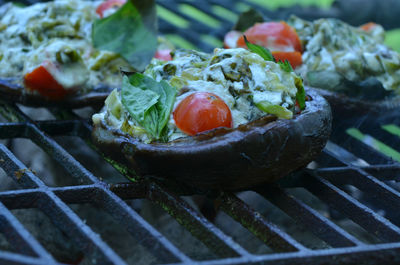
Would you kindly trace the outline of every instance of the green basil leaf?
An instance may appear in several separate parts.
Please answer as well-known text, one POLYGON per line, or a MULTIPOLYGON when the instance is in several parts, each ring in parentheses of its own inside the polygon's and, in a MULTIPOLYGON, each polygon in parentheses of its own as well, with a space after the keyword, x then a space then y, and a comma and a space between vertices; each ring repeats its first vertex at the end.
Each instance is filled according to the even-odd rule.
POLYGON ((295 80, 295 84, 298 89, 297 93, 296 94, 296 100, 301 110, 303 110, 305 107, 305 99, 306 95, 303 84, 302 80, 300 77, 296 77, 295 80))
POLYGON ((92 34, 92 40, 94 47, 100 50, 105 50, 117 53, 125 59, 137 72, 142 72, 153 57, 157 48, 157 26, 154 0, 150 1, 129 0, 119 9, 114 14, 98 20, 93 23, 92 34))
POLYGON ((289 72, 293 72, 293 69, 291 65, 288 60, 283 61, 285 62, 278 61, 279 66, 280 64, 281 69, 285 71, 291 73, 289 72))
POLYGON ((129 79, 125 76, 123 79, 123 82, 121 90, 121 99, 122 103, 133 119, 137 121, 142 126, 145 119, 145 116, 151 108, 157 103, 159 96, 158 94, 150 90, 145 90, 139 85, 135 84, 131 84, 129 79))
POLYGON ((252 52, 257 54, 267 61, 271 61, 275 62, 275 59, 270 51, 266 48, 259 45, 254 44, 249 42, 246 37, 247 36, 243 35, 247 48, 252 52))
POLYGON ((277 62, 280 66, 282 70, 286 71, 287 72, 291 72, 294 70, 293 69, 290 63, 286 60, 285 61, 285 62, 278 61, 278 62, 276 60, 273 56, 269 49, 259 45, 251 43, 247 40, 246 36, 244 34, 244 38, 246 45, 250 51, 259 55, 264 59, 267 61, 270 61, 277 62))
POLYGON ((278 105, 274 105, 271 103, 267 101, 262 101, 260 102, 255 104, 259 109, 267 113, 275 115, 279 118, 284 119, 291 119, 293 116, 293 112, 287 109, 282 106, 278 105))
POLYGON ((121 93, 122 103, 133 119, 151 135, 153 139, 160 140, 163 136, 164 130, 167 125, 173 107, 177 92, 175 88, 171 86, 165 81, 158 82, 153 79, 142 74, 137 73, 129 77, 124 77, 123 85, 121 89, 121 93))

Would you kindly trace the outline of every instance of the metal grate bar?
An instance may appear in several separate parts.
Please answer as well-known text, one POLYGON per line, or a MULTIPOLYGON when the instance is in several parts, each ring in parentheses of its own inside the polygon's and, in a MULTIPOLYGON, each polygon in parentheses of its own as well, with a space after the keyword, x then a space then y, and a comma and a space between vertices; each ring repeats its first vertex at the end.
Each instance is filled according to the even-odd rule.
MULTIPOLYGON (((26 125, 30 128, 28 136, 40 146, 50 155, 56 159, 71 175, 76 177, 79 179, 87 179, 100 184, 101 182, 88 171, 68 153, 52 139, 48 137, 34 125, 29 123, 26 125)), ((119 198, 106 189, 104 189, 105 185, 99 185, 106 194, 107 192, 108 203, 113 205, 112 209, 123 207, 122 211, 118 211, 119 215, 113 215, 115 219, 117 217, 121 220, 122 216, 128 217, 133 224, 137 224, 137 220, 141 221, 141 227, 146 229, 148 238, 154 239, 153 244, 146 246, 152 251, 156 241, 160 242, 160 249, 155 253, 158 255, 164 257, 171 257, 171 255, 166 253, 172 253, 172 256, 178 257, 178 260, 189 260, 183 254, 172 245, 169 241, 143 220, 119 198)), ((95 234, 91 231, 89 227, 84 227, 88 228, 81 231, 78 229, 78 233, 73 235, 72 238, 78 237, 80 240, 85 241, 89 240, 93 243, 99 242, 96 247, 99 256, 106 255, 105 259, 114 262, 117 264, 123 264, 123 261, 103 242, 95 239, 95 234)), ((61 224, 70 223, 70 225, 84 223, 75 215, 70 210, 66 205, 63 205, 58 208, 58 215, 64 217, 56 221, 61 229, 65 227, 61 224), (64 206, 66 211, 70 211, 69 213, 63 211, 64 206)), ((45 212, 50 210, 44 202, 42 210, 45 212)), ((135 236, 137 233, 134 228, 130 227, 129 231, 135 236)), ((46 195, 51 196, 56 196, 49 191, 46 195)), ((52 219, 53 215, 51 213, 47 212, 48 216, 52 219)), ((40 186, 44 185, 40 180, 40 186)), ((72 231, 68 230, 67 234, 72 231)))
MULTIPOLYGON (((294 265, 302 265, 306 264, 321 265, 335 265, 339 264, 344 265, 352 265, 356 264, 371 265, 379 264, 392 265, 398 265, 400 262, 400 244, 396 243, 390 243, 388 244, 383 244, 359 247, 354 247, 320 250, 307 251, 308 253, 304 255, 299 255, 299 253, 278 253, 270 255, 259 255, 256 259, 236 258, 224 259, 208 261, 196 262, 197 265, 224 265, 228 264, 233 265, 242 265, 246 264, 259 265, 283 265, 287 264, 294 265)), ((183 265, 187 264, 179 264, 183 265)))
POLYGON ((36 126, 28 123, 30 130, 29 138, 44 150, 47 154, 58 162, 69 174, 77 179, 80 184, 88 183, 95 183, 99 180, 94 176, 76 160, 66 151, 54 140, 49 137, 36 126))
POLYGON ((183 226, 197 238, 201 241, 211 250, 216 254, 221 257, 245 256, 249 256, 249 253, 221 231, 206 219, 194 210, 184 201, 171 193, 164 190, 156 184, 151 184, 148 193, 148 199, 158 204, 162 207, 183 226))
POLYGON ((82 123, 80 120, 59 120, 55 121, 51 120, 50 121, 46 120, 47 121, 37 121, 36 123, 39 128, 48 134, 52 136, 68 135, 71 136, 78 136, 82 133, 81 129, 82 123))
POLYGON ((37 200, 36 206, 50 218, 55 225, 65 233, 79 245, 85 253, 91 253, 94 260, 100 260, 107 264, 124 264, 126 263, 95 233, 63 202, 55 194, 48 192, 37 200))
MULTIPOLYGON (((400 166, 397 164, 390 165, 383 165, 363 166, 359 168, 367 172, 372 175, 377 179, 381 181, 389 181, 393 180, 399 182, 400 180, 400 176, 398 173, 400 170, 400 166)), ((342 179, 350 178, 354 171, 354 167, 344 166, 342 167, 333 167, 319 168, 314 170, 320 175, 323 176, 332 176, 339 174, 342 179)))
POLYGON ((257 189, 258 193, 265 197, 285 212, 295 220, 295 222, 303 225, 317 236, 333 247, 343 247, 359 245, 363 245, 363 243, 329 220, 307 205, 292 196, 290 196, 278 186, 274 185, 272 187, 257 189))
POLYGON ((358 224, 371 233, 384 241, 390 242, 399 241, 400 239, 400 229, 387 220, 353 198, 324 179, 312 176, 310 171, 309 175, 302 178, 302 182, 308 190, 337 210, 343 213, 356 223, 358 224))
POLYGON ((14 123, 0 123, 0 125, 2 129, 0 132, 0 139, 5 139, 22 137, 26 137, 27 134, 26 123, 22 122, 18 122, 14 123))
MULTIPOLYGON (((180 29, 178 30, 185 33, 183 34, 178 34, 180 35, 184 35, 186 40, 190 42, 197 47, 198 47, 202 50, 208 51, 212 51, 213 47, 210 45, 200 40, 199 39, 196 31, 193 31, 193 28, 189 29, 180 29)), ((174 27, 171 23, 165 20, 161 19, 160 20, 160 27, 163 32, 168 33, 168 29, 170 29, 174 27)), ((175 29, 174 31, 172 32, 177 33, 175 29)))
MULTIPOLYGON (((94 185, 81 185, 79 186, 56 187, 49 187, 48 189, 53 192, 64 202, 68 204, 83 203, 87 203, 91 202, 96 195, 96 194, 99 190, 99 188, 94 185)), ((2 194, 0 192, 0 200, 1 198, 2 194)))
POLYGON ((102 191, 98 193, 95 203, 103 208, 108 212, 136 238, 139 240, 142 245, 146 247, 157 257, 167 262, 186 261, 190 261, 190 259, 178 249, 167 239, 149 224, 138 214, 117 196, 107 189, 102 189, 102 191))
MULTIPOLYGON (((83 244, 83 242, 91 241, 90 245, 87 243, 81 247, 91 254, 91 249, 96 245, 96 251, 98 256, 103 258, 106 261, 117 264, 124 264, 122 260, 99 238, 92 232, 90 228, 83 223, 63 202, 50 191, 46 191, 46 193, 42 192, 37 192, 35 200, 29 200, 30 203, 39 208, 62 230, 76 240, 78 244, 83 244)), ((7 158, 11 158, 12 163, 11 168, 17 170, 26 169, 26 167, 10 152, 3 146, 2 151, 8 155, 7 158)), ((22 174, 26 176, 26 178, 40 187, 44 188, 45 186, 43 182, 39 179, 29 170, 25 170, 22 174)))
POLYGON ((40 258, 31 257, 29 256, 25 256, 20 254, 7 252, 3 251, 0 251, 0 264, 15 265, 27 265, 25 264, 33 265, 37 265, 50 264, 55 265, 59 264, 62 265, 60 263, 54 262, 49 263, 48 260, 44 260, 40 258))
POLYGON ((221 193, 218 199, 221 203, 219 207, 243 226, 249 230, 256 236, 275 251, 286 252, 305 250, 306 248, 295 240, 290 236, 268 221, 260 214, 252 209, 241 200, 231 193, 221 193))
POLYGON ((0 143, 0 165, 3 169, 8 175, 10 177, 17 183, 26 188, 39 187, 44 185, 42 181, 37 177, 33 173, 33 172, 29 169, 21 162, 15 157, 13 153, 9 151, 7 147, 0 143))
POLYGON ((26 189, 22 190, 17 190, 1 192, 0 195, 0 202, 4 204, 8 209, 17 209, 30 208, 34 207, 35 202, 40 195, 41 191, 40 189, 26 189))
POLYGON ((390 164, 395 162, 390 158, 381 153, 376 151, 376 150, 362 142, 349 136, 350 135, 346 135, 346 140, 342 143, 345 148, 356 156, 362 159, 371 164, 390 164))
POLYGON ((92 201, 95 195, 93 193, 97 192, 98 188, 93 185, 86 185, 87 186, 60 187, 54 188, 50 187, 48 188, 30 189, 16 190, 0 192, 0 202, 4 203, 7 208, 11 209, 32 208, 35 203, 35 201, 41 194, 47 190, 53 191, 58 197, 66 203, 70 204, 79 203, 87 203, 92 201))
POLYGON ((380 181, 374 177, 369 175, 361 169, 354 169, 351 173, 346 176, 342 176, 341 175, 339 179, 336 175, 324 175, 324 177, 333 183, 341 185, 349 184, 354 186, 367 193, 366 195, 370 196, 377 201, 381 201, 386 209, 392 212, 397 212, 400 207, 400 193, 384 183, 380 181))
MULTIPOLYGON (((396 223, 399 216, 397 213, 400 206, 400 193, 392 188, 381 181, 370 175, 365 171, 360 168, 356 167, 352 167, 353 169, 352 171, 348 171, 346 175, 331 174, 329 175, 325 174, 324 176, 333 183, 341 185, 350 184, 358 188, 366 193, 366 195, 373 198, 375 202, 380 202, 382 208, 391 212, 392 216, 396 223)), ((341 156, 336 153, 332 153, 332 156, 344 163, 350 167, 353 166, 341 156)), ((339 151, 347 157, 352 157, 353 155, 344 149, 339 146, 335 146, 335 149, 339 151)))
MULTIPOLYGON (((177 219, 177 221, 182 220, 191 219, 190 226, 187 223, 183 224, 191 233, 218 255, 222 257, 244 255, 242 256, 248 255, 247 251, 242 248, 230 238, 225 235, 219 230, 204 218, 200 216, 183 201, 176 197, 164 191, 154 183, 146 194, 147 198, 159 204, 168 204, 167 212, 177 219), (160 200, 161 197, 165 198, 160 200)), ((122 191, 124 194, 123 198, 137 198, 139 193, 143 198, 142 190, 146 190, 142 186, 146 183, 142 183, 138 186, 141 192, 135 192, 134 189, 135 184, 128 185, 130 190, 129 191, 123 186, 116 186, 110 188, 119 195, 117 191, 122 191)), ((90 130, 92 127, 85 122, 82 122, 83 126, 82 130, 90 130)), ((183 257, 182 260, 186 260, 183 257)))
POLYGON ((213 33, 212 35, 221 39, 227 31, 228 32, 231 28, 231 22, 225 18, 224 17, 220 17, 210 12, 211 8, 211 7, 210 3, 204 1, 202 2, 190 2, 190 5, 200 10, 219 21, 223 20, 226 23, 221 24, 221 26, 215 29, 213 29, 213 33))
POLYGON ((4 205, 0 203, 0 229, 10 243, 16 250, 22 254, 31 256, 35 256, 40 257, 48 262, 54 263, 55 261, 52 257, 36 240, 25 228, 8 210, 4 205))
POLYGON ((342 164, 349 166, 359 166, 363 165, 364 166, 368 165, 367 161, 366 161, 350 152, 342 148, 338 145, 332 142, 333 141, 328 141, 323 152, 325 153, 342 164))

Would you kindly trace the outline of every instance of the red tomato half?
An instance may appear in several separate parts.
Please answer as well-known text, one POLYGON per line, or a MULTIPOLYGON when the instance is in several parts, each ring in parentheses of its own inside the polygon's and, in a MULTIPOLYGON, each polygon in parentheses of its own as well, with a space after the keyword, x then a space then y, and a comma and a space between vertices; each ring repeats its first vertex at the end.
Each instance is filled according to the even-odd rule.
POLYGON ((160 50, 157 50, 154 56, 154 58, 160 59, 161 60, 168 61, 172 60, 171 53, 170 55, 171 51, 170 49, 164 49, 160 50))
POLYGON ((176 125, 180 130, 189 135, 193 135, 219 127, 225 127, 232 128, 232 117, 230 109, 222 99, 213 93, 203 92, 197 92, 192 94, 191 94, 182 100, 174 110, 173 115, 176 125))
POLYGON ((233 30, 234 31, 230 31, 225 35, 224 40, 224 48, 230 49, 228 48, 236 48, 238 40, 243 34, 242 32, 233 30))
POLYGON ((284 62, 286 59, 290 63, 293 69, 302 64, 302 55, 299 51, 289 52, 273 51, 272 54, 276 60, 276 61, 280 61, 284 62))
MULTIPOLYGON (((249 42, 265 47, 273 51, 295 51, 302 52, 302 47, 301 42, 295 30, 286 23, 284 22, 266 22, 262 23, 257 23, 252 27, 248 29, 243 33, 247 38, 249 42)), ((246 44, 242 35, 237 41, 238 47, 246 47, 246 44)))
POLYGON ((106 0, 106 1, 102 3, 97 7, 96 12, 100 17, 101 18, 105 17, 104 16, 104 13, 108 10, 112 9, 113 8, 118 8, 127 2, 125 1, 127 0, 106 0))
POLYGON ((359 27, 361 29, 367 32, 371 31, 372 30, 377 26, 379 25, 373 22, 369 22, 369 23, 364 24, 359 27))
POLYGON ((56 100, 64 98, 69 92, 68 90, 64 89, 64 87, 59 84, 43 65, 41 65, 33 70, 32 72, 28 73, 24 76, 24 81, 25 85, 28 89, 36 91, 40 93, 41 95, 50 99, 56 100))

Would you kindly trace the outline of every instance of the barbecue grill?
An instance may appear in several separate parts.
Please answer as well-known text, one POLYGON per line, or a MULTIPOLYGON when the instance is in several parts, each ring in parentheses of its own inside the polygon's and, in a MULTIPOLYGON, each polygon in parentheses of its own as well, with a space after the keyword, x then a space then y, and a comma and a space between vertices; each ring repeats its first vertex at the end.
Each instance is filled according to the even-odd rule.
MULTIPOLYGON (((60 109, 48 109, 55 119, 38 120, 29 116, 23 107, 0 101, 0 139, 28 138, 58 163, 67 172, 62 177, 71 181, 71 185, 54 186, 47 183, 32 169, 23 164, 5 144, 0 143, 0 168, 17 184, 0 192, 0 232, 9 244, 9 250, 0 250, 0 264, 57 264, 63 262, 52 254, 15 215, 15 211, 39 210, 81 251, 83 260, 95 264, 126 264, 126 259, 122 258, 115 246, 109 243, 104 235, 100 236, 75 210, 76 205, 92 205, 105 212, 137 242, 139 246, 131 249, 132 254, 142 249, 152 257, 152 264, 374 264, 400 264, 400 187, 397 183, 400 177, 400 154, 396 150, 400 142, 400 116, 396 113, 371 114, 349 119, 335 117, 331 140, 317 160, 304 169, 284 178, 279 183, 257 188, 251 194, 281 213, 295 226, 313 236, 316 242, 312 245, 266 213, 257 205, 251 204, 242 193, 237 194, 218 191, 203 192, 202 196, 212 207, 210 215, 206 213, 206 207, 196 207, 181 187, 165 184, 156 179, 135 179, 128 169, 105 157, 103 163, 111 163, 119 173, 135 182, 113 181, 107 176, 98 172, 94 174, 92 169, 80 162, 55 140, 64 137, 74 137, 85 141, 93 157, 100 153, 91 143, 91 123, 84 115, 75 111, 60 109), (190 233, 196 243, 185 247, 173 241, 154 225, 144 219, 132 205, 131 201, 141 199, 159 206, 180 224, 179 228, 190 233), (245 241, 231 233, 231 229, 217 224, 214 217, 218 213, 252 235, 251 239, 266 247, 264 252, 254 252, 245 241), (207 249, 201 258, 194 257, 188 249, 198 248, 207 249), (308 197, 316 200, 317 204, 310 203, 308 197), (343 220, 353 225, 343 226, 343 220)), ((262 9, 252 2, 245 1, 235 4, 221 0, 199 1, 175 1, 165 0, 158 3, 160 18, 160 31, 179 44, 188 46, 192 45, 204 51, 211 51, 234 22, 223 14, 236 14, 249 6, 262 9), (165 17, 173 13, 180 18, 172 22, 165 17), (195 11, 188 15, 187 10, 195 11)))

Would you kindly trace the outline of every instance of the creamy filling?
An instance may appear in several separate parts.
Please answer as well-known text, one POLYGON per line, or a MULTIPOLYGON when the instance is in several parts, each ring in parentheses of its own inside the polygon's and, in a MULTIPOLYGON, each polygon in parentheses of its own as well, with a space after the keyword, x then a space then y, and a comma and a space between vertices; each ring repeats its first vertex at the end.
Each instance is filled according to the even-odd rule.
POLYGON ((353 27, 341 21, 334 19, 320 19, 313 22, 309 22, 293 16, 289 19, 288 23, 295 28, 300 38, 305 45, 303 56, 303 65, 295 69, 299 73, 305 78, 308 71, 329 71, 336 72, 343 76, 348 80, 357 82, 362 81, 370 77, 374 77, 382 83, 383 87, 387 90, 393 90, 400 94, 400 55, 383 44, 384 36, 384 31, 382 27, 378 25, 372 30, 367 32, 361 29, 353 27))
MULTIPOLYGON (((194 51, 177 50, 172 61, 164 62, 154 59, 144 73, 158 81, 165 80, 179 91, 174 104, 174 109, 185 98, 193 93, 201 91, 211 92, 222 98, 231 110, 234 127, 250 122, 268 114, 256 106, 260 103, 279 106, 292 116, 296 99, 296 94, 299 88, 295 85, 302 81, 294 72, 286 72, 276 63, 265 60, 258 55, 242 48, 235 49, 215 49, 214 54, 207 54, 194 51)), ((121 103, 121 95, 116 89, 109 97, 102 112, 93 116, 93 120, 95 124, 102 120, 114 128, 123 130, 145 141, 149 140, 148 136, 140 128, 129 116, 121 103)), ((168 135, 170 140, 186 136, 176 126, 171 112, 168 127, 168 135)))

